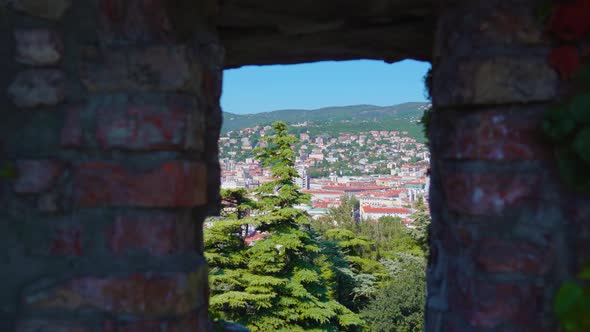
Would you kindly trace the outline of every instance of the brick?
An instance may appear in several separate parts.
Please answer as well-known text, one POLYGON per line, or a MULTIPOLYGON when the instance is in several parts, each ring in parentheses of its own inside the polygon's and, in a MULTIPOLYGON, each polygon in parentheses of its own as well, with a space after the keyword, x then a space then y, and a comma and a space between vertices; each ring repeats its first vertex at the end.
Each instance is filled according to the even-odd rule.
POLYGON ((114 44, 146 42, 173 42, 175 38, 170 22, 168 18, 164 0, 129 0, 125 1, 115 0, 100 0, 100 20, 99 18, 101 35, 106 42, 114 44))
POLYGON ((478 329, 491 329, 504 324, 518 324, 535 321, 535 314, 540 308, 543 290, 531 285, 525 285, 507 282, 492 282, 472 279, 464 275, 460 276, 463 272, 455 271, 456 277, 452 281, 449 289, 451 310, 457 313, 471 326, 478 329))
POLYGON ((56 229, 52 237, 50 248, 50 254, 57 256, 82 256, 83 254, 81 235, 81 230, 77 227, 75 228, 62 228, 56 229))
POLYGON ((80 70, 80 76, 83 83, 89 91, 94 92, 132 89, 137 90, 180 91, 195 91, 197 86, 196 80, 199 76, 193 74, 191 61, 188 57, 187 49, 183 46, 154 46, 142 48, 134 48, 122 51, 116 50, 100 50, 90 47, 83 50, 83 60, 80 70))
POLYGON ((14 9, 25 13, 32 16, 55 20, 59 20, 71 5, 71 0, 7 0, 6 2, 14 9))
POLYGON ((16 332, 91 332, 91 330, 79 324, 70 322, 55 320, 36 319, 27 319, 21 320, 17 323, 16 332))
POLYGON ((58 203, 58 199, 59 195, 55 193, 44 193, 39 196, 39 197, 37 201, 37 207, 40 212, 49 213, 55 213, 59 212, 60 208, 58 203))
POLYGON ((13 82, 8 89, 8 93, 15 105, 24 108, 29 108, 41 106, 53 106, 61 102, 65 99, 65 76, 60 70, 52 69, 30 69, 22 72, 18 74, 13 82))
POLYGON ((538 201, 540 193, 540 180, 538 176, 497 173, 490 173, 444 172, 443 178, 443 187, 446 197, 447 204, 452 211, 470 215, 490 215, 494 216, 506 214, 507 210, 522 206, 528 201, 538 201))
POLYGON ((203 151, 204 123, 205 119, 198 108, 196 100, 192 97, 175 95, 165 96, 150 96, 152 97, 120 95, 113 97, 107 97, 99 96, 91 98, 88 103, 70 107, 67 111, 66 119, 61 135, 61 145, 67 147, 90 147, 96 144, 104 149, 118 149, 144 151, 163 150, 184 150, 203 151), (85 125, 93 122, 92 126, 85 125))
POLYGON ((13 185, 13 189, 16 193, 23 194, 29 194, 40 193, 48 190, 53 186, 64 171, 64 166, 62 162, 51 160, 18 160, 16 165, 18 176, 13 185))
POLYGON ((160 215, 140 217, 134 216, 119 216, 116 220, 112 228, 108 233, 108 245, 111 251, 118 255, 121 255, 134 250, 144 250, 155 256, 162 256, 185 251, 193 251, 197 248, 196 237, 195 222, 186 216, 178 214, 169 213, 160 215))
POLYGON ((109 206, 162 207, 190 207, 207 204, 206 190, 207 180, 206 167, 203 163, 183 161, 173 161, 167 162, 156 168, 149 171, 140 172, 129 170, 118 164, 106 162, 97 161, 78 164, 73 174, 73 198, 75 204, 86 207, 109 206))
POLYGON ((490 0, 486 1, 474 1, 467 3, 461 8, 454 8, 438 16, 438 29, 439 33, 436 53, 448 55, 472 55, 478 52, 484 53, 491 48, 496 49, 526 47, 536 47, 549 45, 550 41, 548 34, 543 33, 543 27, 534 10, 537 5, 536 0, 519 0, 508 3, 502 0, 490 0))
POLYGON ((62 36, 55 31, 48 29, 20 29, 15 31, 16 49, 16 61, 23 64, 39 66, 44 65, 54 65, 61 61, 64 50, 62 36))
POLYGON ((550 147, 542 144, 540 131, 543 112, 522 112, 525 114, 518 114, 493 110, 474 113, 454 112, 438 116, 444 119, 445 124, 443 126, 446 130, 440 138, 442 153, 444 158, 464 160, 464 159, 479 160, 504 160, 508 161, 521 160, 548 159, 550 155, 550 147))
POLYGON ((101 108, 97 110, 97 126, 96 133, 100 146, 105 149, 116 148, 139 150, 168 149, 183 149, 189 114, 193 105, 189 100, 178 98, 168 100, 161 104, 145 104, 132 102, 110 108, 101 108))
POLYGON ((549 65, 545 57, 539 56, 531 56, 509 57, 504 56, 479 59, 461 58, 443 62, 437 67, 434 77, 434 90, 436 94, 435 103, 437 107, 445 107, 467 105, 492 105, 552 101, 558 97, 558 88, 559 80, 557 74, 549 65))
POLYGON ((212 331, 211 327, 208 321, 206 308, 179 319, 155 320, 144 320, 132 322, 112 321, 112 320, 103 322, 103 332, 179 332, 212 331))
POLYGON ((84 136, 83 124, 82 117, 82 111, 87 107, 85 103, 84 105, 79 105, 69 106, 66 111, 66 116, 65 120, 64 125, 61 132, 61 145, 65 147, 81 147, 86 144, 86 140, 84 136))
POLYGON ((476 255, 475 260, 482 270, 493 273, 517 273, 541 275, 547 272, 553 264, 553 254, 550 248, 543 248, 518 240, 506 241, 495 239, 489 239, 482 242, 476 255))
POLYGON ((88 310, 92 309, 104 312, 122 315, 135 315, 139 318, 151 318, 186 315, 203 306, 205 300, 202 295, 202 290, 207 283, 207 270, 205 264, 200 270, 190 273, 178 273, 174 275, 137 274, 125 277, 81 277, 55 286, 49 289, 25 296, 21 302, 30 309, 59 310, 88 310))

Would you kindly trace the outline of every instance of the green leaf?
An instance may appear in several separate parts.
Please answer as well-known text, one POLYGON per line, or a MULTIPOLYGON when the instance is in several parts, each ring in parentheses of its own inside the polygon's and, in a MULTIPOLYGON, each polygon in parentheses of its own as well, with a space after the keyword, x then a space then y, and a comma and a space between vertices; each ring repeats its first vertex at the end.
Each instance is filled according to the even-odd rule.
POLYGON ((578 121, 586 124, 590 123, 590 94, 587 93, 585 94, 576 95, 571 102, 569 109, 574 118, 578 121))
POLYGON ((16 178, 17 176, 17 172, 16 168, 13 164, 9 163, 6 163, 0 166, 0 178, 16 178))
POLYGON ((573 143, 573 147, 579 157, 581 157, 585 162, 590 162, 590 127, 588 127, 579 132, 576 137, 573 143))
POLYGON ((562 141, 569 135, 573 132, 576 126, 576 122, 574 118, 567 108, 560 105, 555 107, 548 112, 545 117, 543 124, 543 129, 546 135, 550 137, 554 141, 562 141))
POLYGON ((589 188, 584 161, 576 154, 576 152, 569 148, 564 148, 557 151, 558 167, 561 176, 565 183, 576 190, 586 190, 589 188), (582 180, 586 179, 586 181, 582 180))
POLYGON ((572 78, 574 82, 578 83, 581 87, 590 88, 590 65, 586 64, 579 69, 579 70, 575 72, 572 78))
POLYGON ((570 281, 563 284, 559 290, 555 298, 554 305, 554 309, 558 316, 563 317, 576 307, 577 303, 581 300, 584 295, 584 291, 582 287, 578 284, 570 281))
POLYGON ((590 280, 590 266, 586 266, 583 271, 578 274, 578 278, 582 279, 583 280, 590 280))
POLYGON ((536 16, 540 21, 544 21, 552 14, 554 2, 551 0, 544 0, 539 6, 536 11, 536 16))

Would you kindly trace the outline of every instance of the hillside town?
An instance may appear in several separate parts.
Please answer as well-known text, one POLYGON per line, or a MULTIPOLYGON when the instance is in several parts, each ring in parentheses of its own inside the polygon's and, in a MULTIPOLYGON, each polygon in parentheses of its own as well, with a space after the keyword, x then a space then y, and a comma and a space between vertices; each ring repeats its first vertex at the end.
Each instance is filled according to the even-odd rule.
MULTIPOLYGON (((331 136, 326 134, 312 135, 305 129, 307 122, 292 125, 299 132, 294 134, 299 142, 292 146, 296 154, 296 168, 299 174, 297 185, 312 197, 312 205, 302 207, 314 218, 320 218, 328 213, 330 208, 339 207, 342 196, 354 196, 361 202, 357 218, 376 220, 384 216, 400 217, 409 227, 411 222, 410 216, 415 212, 414 203, 421 197, 428 199, 429 179, 428 175, 429 153, 426 145, 409 136, 407 131, 370 131, 355 133, 341 133, 331 136)), ((270 134, 271 126, 257 126, 236 131, 230 131, 220 139, 220 149, 222 173, 222 188, 244 188, 251 190, 272 179, 269 170, 262 167, 254 158, 253 148, 264 145, 260 138, 270 134)))

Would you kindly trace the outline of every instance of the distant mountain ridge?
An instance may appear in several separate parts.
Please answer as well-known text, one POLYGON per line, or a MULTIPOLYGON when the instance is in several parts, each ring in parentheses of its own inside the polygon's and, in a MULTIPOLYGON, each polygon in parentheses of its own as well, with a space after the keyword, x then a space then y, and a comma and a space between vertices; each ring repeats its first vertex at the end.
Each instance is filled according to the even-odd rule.
MULTIPOLYGON (((409 102, 390 106, 359 105, 328 107, 313 110, 291 109, 282 110, 253 114, 236 114, 227 112, 223 112, 223 120, 222 133, 235 130, 262 125, 269 124, 275 121, 283 121, 288 124, 292 124, 306 121, 314 123, 343 123, 347 122, 370 123, 388 123, 409 122, 414 122, 422 116, 423 110, 431 103, 425 102, 409 102)), ((391 130, 399 130, 399 128, 391 128, 391 130)))

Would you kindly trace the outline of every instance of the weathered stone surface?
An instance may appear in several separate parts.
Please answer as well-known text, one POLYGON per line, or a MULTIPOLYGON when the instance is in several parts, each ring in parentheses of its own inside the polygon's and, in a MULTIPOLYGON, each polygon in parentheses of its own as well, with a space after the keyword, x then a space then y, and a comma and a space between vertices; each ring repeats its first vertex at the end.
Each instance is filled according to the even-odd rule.
POLYGON ((170 100, 168 104, 159 105, 133 104, 133 101, 129 104, 107 108, 101 108, 97 110, 97 130, 96 135, 101 147, 106 149, 113 148, 136 149, 167 149, 182 148, 187 126, 191 103, 179 98, 175 100, 170 100))
POLYGON ((66 122, 62 130, 61 141, 62 145, 70 147, 87 147, 96 144, 104 149, 117 149, 146 151, 161 150, 193 150, 202 151, 205 137, 204 123, 205 119, 198 106, 195 98, 184 96, 174 96, 145 98, 137 96, 122 95, 117 97, 109 98, 98 97, 90 98, 87 103, 70 107, 67 111, 66 122), (90 121, 97 124, 91 127, 86 128, 84 124, 90 121))
POLYGON ((470 59, 464 58, 448 61, 437 67, 434 76, 434 88, 437 92, 434 102, 436 106, 441 107, 468 105, 493 105, 547 101, 551 101, 558 96, 558 84, 559 80, 557 74, 549 65, 545 57, 539 56, 521 56, 519 57, 495 57, 470 59))
POLYGON ((201 331, 205 332, 212 331, 207 316, 206 309, 202 309, 195 313, 191 313, 186 317, 180 319, 154 320, 144 320, 132 322, 116 321, 104 321, 102 332, 118 332, 122 331, 127 332, 190 332, 201 331))
POLYGON ((204 164, 196 162, 180 161, 170 161, 153 170, 140 172, 129 170, 118 164, 99 161, 78 164, 73 174, 73 192, 75 204, 88 207, 95 206, 127 206, 150 207, 189 207, 207 204, 206 189, 207 178, 206 169, 204 164))
POLYGON ((63 42, 60 34, 53 30, 45 29, 20 29, 15 31, 16 49, 16 61, 23 64, 40 66, 43 65, 52 65, 56 64, 62 59, 64 50, 63 47, 63 42))
POLYGON ((127 277, 84 277, 72 280, 41 292, 25 296, 22 303, 30 308, 73 310, 82 309, 92 309, 112 313, 137 315, 143 317, 153 317, 186 315, 199 308, 203 305, 205 300, 202 296, 202 291, 207 282, 207 269, 205 265, 198 270, 190 273, 178 273, 174 275, 137 274, 127 277))
POLYGON ((514 175, 516 174, 489 173, 445 172, 442 179, 447 203, 451 210, 469 215, 503 215, 513 208, 520 207, 522 203, 538 201, 540 193, 539 190, 540 178, 536 176, 522 174, 514 175))
POLYGON ((52 106, 62 102, 65 98, 65 76, 61 71, 54 69, 34 69, 21 72, 18 74, 13 83, 9 86, 8 92, 14 103, 19 107, 28 108, 40 106, 52 106))
POLYGON ((96 48, 88 47, 83 50, 84 59, 80 69, 81 79, 87 89, 94 92, 101 91, 110 91, 126 89, 170 91, 185 91, 194 90, 198 83, 194 81, 197 76, 193 71, 186 47, 182 46, 154 46, 143 48, 135 48, 123 51, 107 50, 102 51, 96 48))
POLYGON ((167 13, 164 0, 154 0, 150 1, 142 0, 129 0, 125 1, 111 0, 100 0, 100 14, 99 12, 101 30, 103 39, 109 43, 122 44, 146 42, 170 42, 175 39, 167 13))
POLYGON ((44 193, 40 195, 37 201, 37 208, 38 208, 40 212, 47 213, 55 213, 59 212, 60 208, 58 200, 59 195, 57 193, 53 193, 49 192, 51 193, 44 193))
POLYGON ((52 237, 50 248, 50 254, 60 256, 83 256, 83 251, 81 230, 78 226, 73 228, 60 228, 56 229, 52 237))
POLYGON ((85 138, 83 134, 82 117, 82 112, 87 108, 87 104, 78 105, 68 106, 66 110, 66 118, 61 133, 61 145, 67 147, 80 147, 86 144, 85 138))
POLYGON ((475 260, 482 269, 487 272, 498 273, 517 273, 541 275, 547 272, 553 264, 553 253, 550 248, 542 248, 520 240, 506 241, 495 239, 489 239, 482 242, 476 255, 475 260))
POLYGON ((83 326, 76 323, 57 320, 37 319, 23 319, 25 320, 20 320, 17 324, 16 332, 91 332, 91 330, 83 326))
POLYGON ((430 0, 421 0, 413 1, 403 0, 383 1, 379 0, 361 1, 338 1, 326 0, 321 2, 303 1, 288 3, 265 1, 238 0, 229 2, 220 2, 219 15, 214 19, 222 41, 227 51, 224 64, 227 69, 246 65, 285 64, 329 60, 374 59, 392 62, 408 58, 426 61, 431 60, 436 19, 434 6, 430 0))
POLYGON ((444 158, 457 159, 486 160, 523 160, 544 159, 549 158, 548 147, 539 140, 542 135, 540 128, 545 109, 539 109, 532 112, 517 109, 510 111, 494 109, 480 112, 448 112, 438 118, 442 120, 441 126, 445 129, 444 133, 439 130, 436 141, 441 146, 444 158))
POLYGON ((501 283, 477 280, 461 275, 462 273, 457 271, 457 279, 452 281, 450 292, 452 296, 452 304, 453 311, 459 313, 469 325, 477 329, 490 329, 506 323, 515 322, 531 323, 526 330, 533 331, 530 327, 537 326, 535 320, 535 312, 539 304, 537 300, 541 299, 542 290, 533 286, 507 282, 501 283))
POLYGON ((19 11, 21 11, 29 15, 44 18, 55 20, 60 19, 71 5, 71 0, 7 0, 6 2, 13 8, 19 11))
POLYGON ((195 222, 188 216, 179 214, 169 213, 142 217, 129 215, 119 216, 108 234, 108 245, 111 251, 118 255, 122 255, 130 251, 145 251, 155 256, 162 256, 187 251, 194 251, 197 247, 196 239, 195 222))
POLYGON ((17 193, 26 194, 39 193, 50 189, 57 180, 64 170, 64 166, 62 162, 53 160, 18 160, 16 165, 18 176, 13 185, 13 190, 17 193))
POLYGON ((505 49, 530 48, 548 46, 550 42, 550 36, 544 33, 543 22, 539 20, 536 10, 537 4, 536 0, 519 0, 507 2, 502 0, 490 0, 485 2, 473 1, 466 3, 464 7, 456 10, 448 10, 439 16, 438 26, 440 30, 445 31, 445 35, 440 35, 435 45, 435 56, 442 54, 446 56, 469 56, 481 53, 485 54, 490 48, 505 49))

